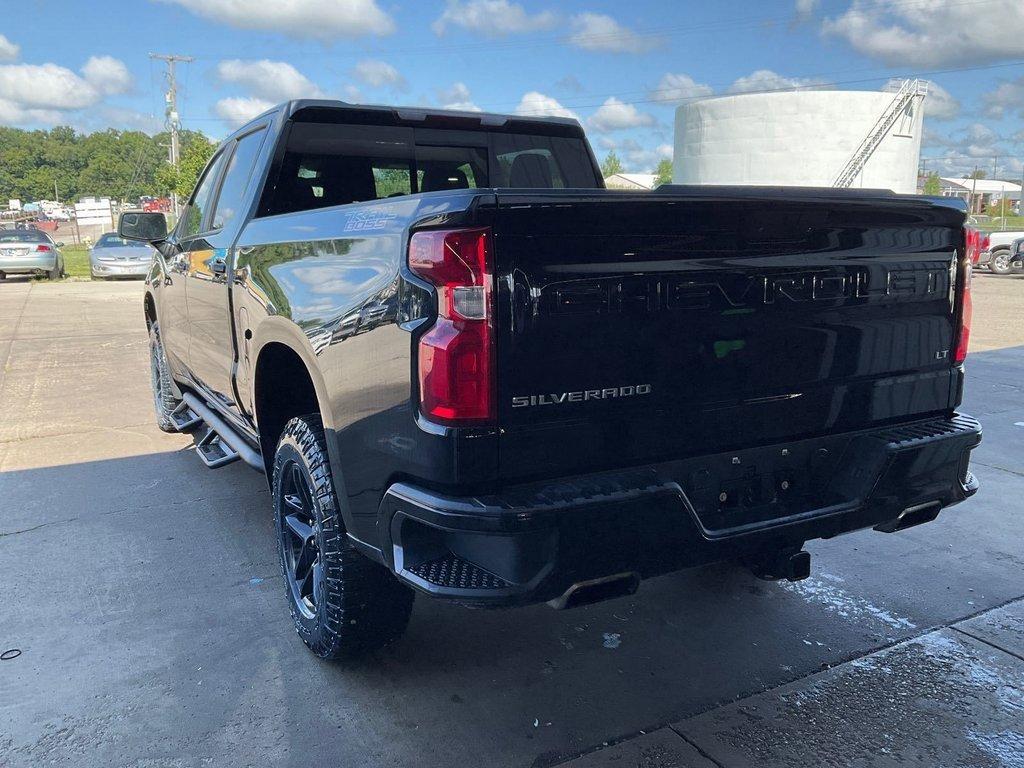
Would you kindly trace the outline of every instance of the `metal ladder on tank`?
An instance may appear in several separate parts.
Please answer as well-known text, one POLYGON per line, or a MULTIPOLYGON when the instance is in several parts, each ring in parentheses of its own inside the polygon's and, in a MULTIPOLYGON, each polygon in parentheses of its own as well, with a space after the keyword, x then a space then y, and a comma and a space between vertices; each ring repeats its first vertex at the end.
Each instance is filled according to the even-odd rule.
POLYGON ((833 187, 848 189, 896 122, 915 98, 927 96, 928 81, 917 79, 909 79, 903 81, 893 100, 880 117, 834 181, 833 187))

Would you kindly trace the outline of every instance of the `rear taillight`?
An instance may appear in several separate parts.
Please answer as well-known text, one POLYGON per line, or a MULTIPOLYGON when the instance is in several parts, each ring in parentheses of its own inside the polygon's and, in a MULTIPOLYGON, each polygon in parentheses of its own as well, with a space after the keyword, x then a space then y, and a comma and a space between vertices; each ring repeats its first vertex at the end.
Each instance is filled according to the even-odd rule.
POLYGON ((412 234, 409 246, 409 266, 412 272, 436 286, 438 295, 438 316, 436 322, 419 340, 418 364, 421 410, 429 419, 447 424, 479 423, 494 419, 494 345, 492 299, 491 233, 488 228, 475 229, 422 231, 412 234))
POLYGON ((51 251, 51 246, 44 244, 38 244, 36 250, 38 252, 47 252, 51 251))
POLYGON ((956 348, 954 354, 954 363, 959 364, 965 361, 968 351, 972 313, 972 305, 971 286, 973 270, 973 264, 977 263, 982 246, 983 238, 980 231, 964 227, 965 253, 960 266, 960 281, 962 285, 956 348))

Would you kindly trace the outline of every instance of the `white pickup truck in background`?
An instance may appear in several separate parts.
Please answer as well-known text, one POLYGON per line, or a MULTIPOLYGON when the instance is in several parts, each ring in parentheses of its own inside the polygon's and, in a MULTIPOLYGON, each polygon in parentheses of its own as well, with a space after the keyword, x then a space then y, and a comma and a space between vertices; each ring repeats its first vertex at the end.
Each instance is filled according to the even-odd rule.
POLYGON ((1015 241, 1024 237, 1024 231, 997 231, 988 234, 988 247, 980 254, 979 266, 987 266, 993 273, 1001 275, 1009 274, 1014 271, 1020 271, 1020 266, 1014 267, 1012 247, 1015 241))

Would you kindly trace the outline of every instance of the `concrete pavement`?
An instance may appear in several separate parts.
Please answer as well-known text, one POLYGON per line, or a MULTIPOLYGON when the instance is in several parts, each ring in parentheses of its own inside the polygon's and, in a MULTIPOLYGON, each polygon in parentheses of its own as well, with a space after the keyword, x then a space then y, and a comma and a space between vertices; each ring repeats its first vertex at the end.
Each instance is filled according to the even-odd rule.
POLYGON ((348 668, 323 664, 310 657, 291 628, 277 566, 265 480, 240 464, 209 472, 189 450, 190 438, 160 433, 152 422, 139 284, 0 283, 0 600, 0 649, 20 648, 22 656, 0 664, 0 765, 150 766, 382 765, 550 766, 583 754, 577 765, 875 765, 882 755, 924 765, 1019 765, 1021 672, 1016 619, 1024 592, 1024 459, 1022 455, 1024 356, 1019 324, 988 319, 1019 316, 1024 281, 980 276, 976 283, 976 334, 985 350, 971 355, 966 411, 982 419, 986 436, 973 464, 983 488, 972 501, 943 513, 935 523, 892 535, 865 532, 811 545, 814 576, 799 584, 766 584, 726 565, 646 581, 636 596, 566 612, 537 607, 504 612, 471 611, 419 598, 407 636, 393 647, 348 668), (927 762, 936 756, 969 758, 976 762, 927 762), (956 695, 969 703, 944 707, 956 695))

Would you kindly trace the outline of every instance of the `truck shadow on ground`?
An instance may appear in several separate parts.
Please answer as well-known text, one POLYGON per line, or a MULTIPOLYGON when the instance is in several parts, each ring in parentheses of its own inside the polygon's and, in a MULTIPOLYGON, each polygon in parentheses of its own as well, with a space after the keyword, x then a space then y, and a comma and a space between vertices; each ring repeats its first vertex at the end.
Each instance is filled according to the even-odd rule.
MULTIPOLYGON (((7 591, 0 610, 0 646, 22 648, 23 655, 0 672, 13 672, 0 711, 10 717, 12 742, 0 744, 0 763, 38 764, 85 743, 94 765, 135 763, 142 755, 212 759, 214 765, 263 760, 268 764, 547 765, 612 738, 629 735, 817 671, 962 615, 1010 598, 1022 563, 1012 557, 1020 534, 1007 528, 1006 505, 1024 492, 1019 452, 1019 396, 1024 347, 972 355, 967 408, 984 422, 987 437, 976 455, 985 474, 978 499, 926 526, 891 537, 867 532, 809 546, 817 559, 811 580, 797 585, 762 583, 734 565, 717 565, 646 581, 636 595, 561 613, 542 605, 506 611, 471 610, 420 597, 405 637, 387 649, 345 666, 322 663, 309 655, 291 626, 279 571, 265 479, 240 464, 206 472, 188 449, 0 472, 0 580, 7 591), (962 586, 969 604, 951 605, 950 586, 962 586), (900 614, 900 605, 915 604, 918 613, 900 614)), ((98 437, 117 449, 118 432, 98 437)))
POLYGON ((407 634, 393 646, 357 662, 337 666, 318 661, 301 645, 288 617, 264 479, 241 464, 208 473, 186 450, 0 473, 0 493, 11 511, 0 524, 0 573, 9 590, 2 643, 23 648, 32 669, 14 685, 25 716, 104 732, 111 761, 132 755, 122 729, 145 711, 152 733, 205 755, 225 743, 262 744, 305 766, 311 754, 336 759, 341 744, 367 741, 400 764, 416 749, 488 765, 551 762, 618 735, 677 718, 806 673, 853 651, 887 641, 886 627, 853 628, 783 587, 758 581, 738 567, 719 565, 650 580, 635 596, 563 612, 540 606, 504 611, 471 610, 419 597, 407 634))

